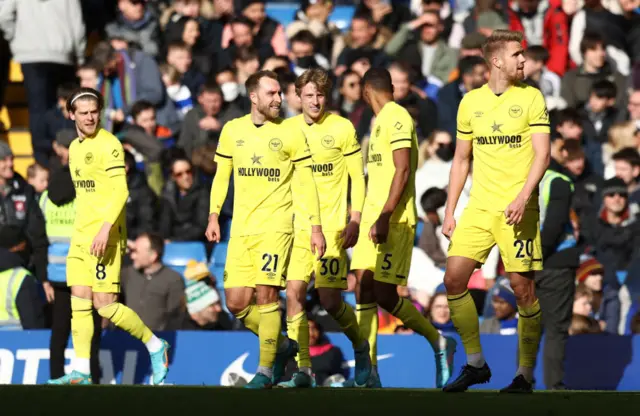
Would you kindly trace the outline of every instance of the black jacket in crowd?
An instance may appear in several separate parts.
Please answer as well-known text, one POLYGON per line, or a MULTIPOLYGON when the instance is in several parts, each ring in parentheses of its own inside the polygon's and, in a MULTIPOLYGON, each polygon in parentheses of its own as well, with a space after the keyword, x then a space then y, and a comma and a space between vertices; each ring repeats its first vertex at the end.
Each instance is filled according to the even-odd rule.
POLYGON ((158 199, 148 184, 145 175, 133 168, 127 175, 127 183, 129 191, 129 197, 126 204, 126 217, 127 235, 128 239, 133 240, 145 232, 151 232, 156 229, 158 208, 158 199))
MULTIPOLYGON (((579 265, 579 250, 577 246, 559 251, 555 250, 561 242, 565 235, 567 226, 570 222, 570 215, 572 199, 572 192, 570 184, 562 179, 558 178, 551 181, 549 201, 546 209, 544 225, 541 231, 541 242, 545 269, 554 269, 577 268, 579 265)), ((556 161, 552 159, 549 168, 554 171, 569 176, 569 173, 556 161)))
POLYGON ((0 189, 0 247, 5 248, 21 256, 23 266, 33 272, 38 280, 42 282, 47 280, 48 247, 49 243, 47 238, 44 218, 35 196, 35 191, 19 174, 15 173, 13 179, 9 180, 4 192, 0 189))
MULTIPOLYGON (((40 288, 38 283, 33 276, 27 276, 22 283, 15 299, 21 325, 23 329, 41 329, 45 328, 45 319, 43 298, 40 294, 40 288)), ((18 255, 9 251, 5 248, 0 248, 0 272, 19 267, 24 267, 22 258, 18 255)))
POLYGON ((209 209, 209 193, 205 188, 196 183, 192 187, 183 197, 180 194, 174 181, 169 181, 163 193, 159 226, 161 235, 166 239, 178 241, 200 241, 204 239, 204 234, 208 223, 209 209))

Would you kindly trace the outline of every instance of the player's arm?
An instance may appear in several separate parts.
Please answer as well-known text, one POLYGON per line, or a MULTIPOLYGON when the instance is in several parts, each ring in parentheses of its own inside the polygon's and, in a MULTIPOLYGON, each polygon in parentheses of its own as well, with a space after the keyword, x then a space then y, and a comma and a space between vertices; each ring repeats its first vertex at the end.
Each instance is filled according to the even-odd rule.
POLYGON ((350 140, 343 149, 344 156, 348 174, 351 180, 351 187, 350 194, 351 206, 350 219, 349 223, 342 233, 343 243, 343 248, 348 248, 352 247, 356 244, 359 233, 359 227, 365 196, 365 183, 362 154, 360 146, 357 140, 357 135, 354 128, 351 125, 352 132, 349 133, 350 140))
POLYGON ((454 213, 461 193, 467 180, 471 162, 473 137, 473 132, 470 122, 471 118, 469 115, 468 100, 463 99, 458 109, 457 122, 457 136, 456 147, 450 171, 447 200, 445 211, 445 216, 442 227, 442 232, 448 239, 452 235, 456 225, 454 217, 454 213))
POLYGON ((115 139, 109 143, 105 149, 104 160, 104 167, 107 178, 107 189, 111 190, 105 211, 105 216, 103 224, 97 235, 94 239, 91 248, 91 253, 97 257, 101 257, 106 249, 109 236, 112 227, 120 216, 128 198, 129 194, 126 178, 126 174, 124 156, 124 151, 120 142, 115 139))
POLYGON ((206 238, 210 241, 219 242, 221 237, 218 218, 227 195, 231 176, 233 169, 232 149, 231 140, 232 134, 230 131, 231 127, 228 124, 223 128, 214 160, 217 164, 216 172, 211 189, 210 197, 208 225, 205 234, 206 238))
POLYGON ((389 222, 393 213, 398 205, 408 183, 411 171, 411 150, 413 139, 413 121, 408 112, 398 113, 394 124, 387 129, 391 132, 389 137, 392 153, 392 157, 395 169, 388 197, 383 207, 378 219, 371 228, 369 233, 369 237, 374 243, 379 244, 386 242, 389 226, 389 222))
POLYGON ((536 90, 534 99, 529 111, 529 125, 534 155, 534 159, 525 183, 522 189, 514 201, 509 205, 505 211, 508 224, 518 224, 522 219, 527 203, 536 189, 545 172, 549 165, 550 159, 550 129, 548 113, 542 94, 536 90))

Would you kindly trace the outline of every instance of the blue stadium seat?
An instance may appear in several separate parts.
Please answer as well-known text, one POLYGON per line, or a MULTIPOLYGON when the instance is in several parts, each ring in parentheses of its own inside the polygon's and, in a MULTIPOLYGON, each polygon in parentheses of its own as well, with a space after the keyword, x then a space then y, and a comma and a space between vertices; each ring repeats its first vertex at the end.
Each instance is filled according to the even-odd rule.
POLYGON ((48 250, 49 261, 47 267, 48 281, 55 282, 61 283, 66 282, 66 257, 68 256, 69 244, 63 243, 51 243, 48 250))
POLYGON ((228 242, 222 241, 214 246, 210 260, 210 264, 217 266, 224 266, 226 261, 228 246, 228 242))
MULTIPOLYGON (((290 3, 284 3, 280 4, 268 3, 266 7, 266 12, 268 16, 276 20, 285 27, 292 23, 295 17, 295 13, 299 8, 299 3, 293 1, 290 3)), ((355 10, 354 6, 348 5, 335 6, 332 13, 329 17, 329 21, 335 24, 342 31, 347 30, 350 26, 352 17, 355 10)))
POLYGON ((223 283, 224 265, 219 266, 210 264, 209 269, 211 273, 216 279, 216 286, 219 290, 223 288, 223 283))
POLYGON ((416 230, 414 242, 414 246, 417 246, 421 234, 424 228, 424 223, 422 220, 418 220, 417 224, 416 225, 416 230))
POLYGON ((228 242, 230 239, 232 220, 228 218, 223 218, 220 223, 221 235, 221 242, 228 242))
POLYGON ((356 296, 354 292, 343 292, 343 298, 345 302, 346 303, 355 307, 356 303, 356 296))
POLYGON ((171 268, 182 275, 183 275, 187 264, 190 260, 207 263, 206 249, 203 242, 172 242, 165 245, 165 252, 162 260, 163 264, 171 268))

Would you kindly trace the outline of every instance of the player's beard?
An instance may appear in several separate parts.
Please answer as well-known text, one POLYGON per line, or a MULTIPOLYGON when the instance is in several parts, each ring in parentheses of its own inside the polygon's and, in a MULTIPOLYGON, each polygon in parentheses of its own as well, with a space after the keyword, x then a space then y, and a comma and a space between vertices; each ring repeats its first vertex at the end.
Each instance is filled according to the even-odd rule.
POLYGON ((78 124, 78 128, 82 134, 86 137, 89 137, 94 135, 98 129, 99 125, 98 121, 94 126, 90 127, 79 125, 78 124))
POLYGON ((266 104, 259 104, 257 110, 258 108, 258 112, 265 116, 266 119, 270 121, 276 119, 280 114, 280 110, 281 106, 279 105, 272 105, 272 103, 268 103, 266 104))

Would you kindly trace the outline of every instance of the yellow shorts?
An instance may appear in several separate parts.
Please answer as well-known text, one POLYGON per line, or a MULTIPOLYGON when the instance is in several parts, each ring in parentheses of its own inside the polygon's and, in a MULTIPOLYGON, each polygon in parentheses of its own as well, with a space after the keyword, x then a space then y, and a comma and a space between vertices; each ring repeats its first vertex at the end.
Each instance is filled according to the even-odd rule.
POLYGON ((249 287, 253 288, 257 285, 284 287, 285 281, 284 273, 287 269, 292 243, 292 233, 264 233, 255 235, 231 237, 229 243, 223 279, 225 288, 242 287, 249 287))
POLYGON ((415 232, 415 225, 405 224, 390 224, 388 239, 384 244, 376 245, 369 238, 370 223, 362 223, 357 243, 354 248, 351 266, 351 270, 368 270, 374 272, 374 279, 381 282, 402 286, 406 286, 411 262, 415 232))
POLYGON ((497 243, 506 272, 524 272, 542 270, 542 255, 539 219, 539 212, 534 210, 526 211, 519 225, 507 225, 504 213, 498 211, 492 212, 470 207, 466 207, 453 233, 449 247, 448 256, 459 256, 469 258, 481 263, 485 262, 491 249, 497 243))
POLYGON ((340 236, 341 232, 328 232, 325 236, 327 245, 325 255, 319 260, 316 259, 316 255, 312 254, 310 247, 310 233, 307 231, 296 231, 289 266, 286 275, 288 281, 305 281, 308 285, 313 274, 315 277, 315 288, 333 288, 347 290, 347 265, 348 259, 345 251, 342 247, 343 242, 340 236))
POLYGON ((90 245, 82 245, 72 244, 69 249, 66 266, 67 286, 86 286, 91 287, 93 292, 106 293, 120 293, 120 278, 123 250, 120 244, 108 245, 102 259, 90 254, 90 245))

